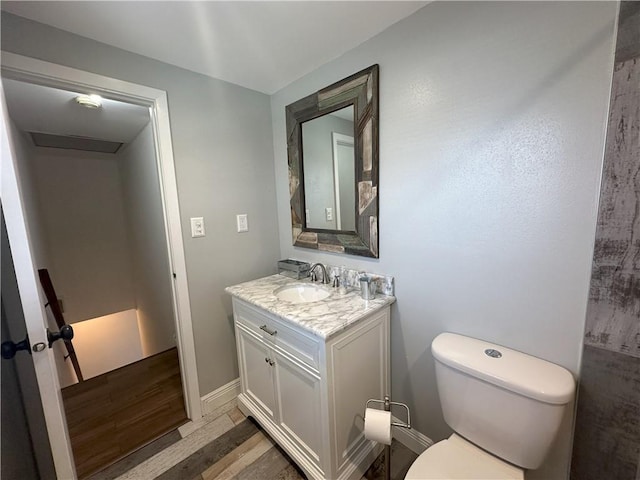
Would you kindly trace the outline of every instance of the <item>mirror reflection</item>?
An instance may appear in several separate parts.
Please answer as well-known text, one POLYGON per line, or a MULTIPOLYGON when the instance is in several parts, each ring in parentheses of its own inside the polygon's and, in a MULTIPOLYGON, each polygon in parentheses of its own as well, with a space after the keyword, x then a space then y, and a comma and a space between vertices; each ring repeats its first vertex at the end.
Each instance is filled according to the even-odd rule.
POLYGON ((329 86, 308 95, 286 106, 286 131, 292 236, 294 246, 338 253, 378 258, 378 217, 379 211, 378 188, 379 165, 378 136, 378 65, 373 65, 329 86))
POLYGON ((302 123, 302 154, 304 169, 304 192, 306 228, 355 232, 356 228, 354 130, 354 106, 350 105, 344 108, 302 123))

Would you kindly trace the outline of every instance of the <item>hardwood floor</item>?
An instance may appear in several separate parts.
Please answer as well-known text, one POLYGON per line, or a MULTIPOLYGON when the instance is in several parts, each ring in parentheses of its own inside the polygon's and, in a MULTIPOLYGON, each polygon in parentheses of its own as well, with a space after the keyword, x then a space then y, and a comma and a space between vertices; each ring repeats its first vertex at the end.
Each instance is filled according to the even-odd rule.
POLYGON ((187 421, 183 398, 177 349, 173 348, 129 365, 63 389, 62 393, 78 478, 85 478, 91 474, 104 468, 183 424, 187 421))
MULTIPOLYGON (((196 423, 188 423, 91 477, 91 480, 143 480, 147 479, 172 480, 225 480, 229 479, 246 480, 302 480, 306 478, 295 464, 255 422, 241 413, 233 400, 196 423)), ((394 441, 391 451, 391 476, 393 480, 403 479, 417 455, 399 443, 394 441)), ((362 480, 384 480, 384 460, 381 455, 366 473, 362 480)))

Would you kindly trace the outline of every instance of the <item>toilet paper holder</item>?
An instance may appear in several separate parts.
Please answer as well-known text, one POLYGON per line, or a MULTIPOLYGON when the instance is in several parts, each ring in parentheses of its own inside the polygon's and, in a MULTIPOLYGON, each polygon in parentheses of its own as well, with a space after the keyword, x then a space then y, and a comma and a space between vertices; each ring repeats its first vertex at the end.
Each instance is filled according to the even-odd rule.
POLYGON ((407 423, 396 422, 392 421, 390 425, 403 428, 411 429, 410 412, 409 408, 406 404, 399 402, 391 402, 389 396, 385 396, 383 400, 374 399, 370 399, 366 401, 365 409, 369 408, 369 404, 372 403, 382 404, 385 411, 391 411, 391 406, 394 405, 403 407, 406 409, 407 417, 407 423))
MULTIPOLYGON (((404 428, 411 429, 410 412, 409 407, 403 403, 390 401, 390 397, 386 394, 383 400, 373 399, 367 400, 365 407, 365 412, 370 403, 382 404, 385 411, 391 412, 391 406, 394 405, 405 407, 407 414, 407 422, 405 423, 391 421, 391 425, 394 426, 404 428)), ((384 450, 384 476, 385 480, 391 480, 391 445, 385 445, 384 450)))

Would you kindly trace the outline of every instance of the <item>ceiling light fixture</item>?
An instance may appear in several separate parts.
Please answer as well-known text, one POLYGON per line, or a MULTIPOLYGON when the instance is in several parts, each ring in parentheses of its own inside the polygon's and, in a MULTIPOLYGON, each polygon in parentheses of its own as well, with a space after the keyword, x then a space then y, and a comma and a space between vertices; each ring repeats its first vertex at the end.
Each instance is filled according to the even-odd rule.
POLYGON ((102 103, 102 98, 98 95, 93 94, 89 95, 81 94, 76 97, 75 100, 78 104, 87 108, 93 109, 97 109, 101 107, 102 103))

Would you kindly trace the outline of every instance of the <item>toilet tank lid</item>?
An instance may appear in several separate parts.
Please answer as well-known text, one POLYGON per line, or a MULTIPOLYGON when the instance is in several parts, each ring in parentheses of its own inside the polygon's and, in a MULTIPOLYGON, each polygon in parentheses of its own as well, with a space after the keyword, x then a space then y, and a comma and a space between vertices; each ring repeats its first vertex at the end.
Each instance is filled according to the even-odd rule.
POLYGON ((432 343, 432 353, 435 359, 448 366, 466 373, 470 375, 527 397, 551 404, 567 404, 574 396, 575 382, 570 372, 558 365, 509 348, 454 333, 442 333, 436 337, 432 343))

